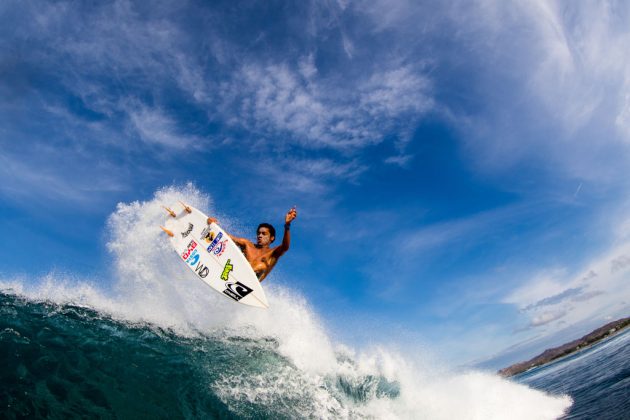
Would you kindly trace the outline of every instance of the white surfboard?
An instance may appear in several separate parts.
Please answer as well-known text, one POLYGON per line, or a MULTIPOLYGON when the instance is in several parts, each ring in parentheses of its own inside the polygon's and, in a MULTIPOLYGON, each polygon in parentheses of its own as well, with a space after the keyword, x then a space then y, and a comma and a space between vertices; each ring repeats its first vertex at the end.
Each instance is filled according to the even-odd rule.
POLYGON ((263 308, 269 306, 264 292, 252 268, 240 249, 224 231, 215 223, 207 224, 207 216, 193 207, 177 203, 169 208, 173 213, 168 218, 164 227, 174 235, 170 237, 170 242, 181 260, 199 279, 226 297, 242 304, 263 308))

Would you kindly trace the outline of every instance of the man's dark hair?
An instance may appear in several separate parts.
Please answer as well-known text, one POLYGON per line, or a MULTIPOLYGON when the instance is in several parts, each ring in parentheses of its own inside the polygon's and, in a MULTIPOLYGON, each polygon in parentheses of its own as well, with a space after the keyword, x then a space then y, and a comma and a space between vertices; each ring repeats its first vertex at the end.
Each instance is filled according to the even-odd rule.
POLYGON ((270 235, 270 237, 274 237, 275 240, 276 233, 275 229, 271 224, 267 223, 262 223, 258 225, 257 232, 261 227, 265 227, 269 229, 270 235))

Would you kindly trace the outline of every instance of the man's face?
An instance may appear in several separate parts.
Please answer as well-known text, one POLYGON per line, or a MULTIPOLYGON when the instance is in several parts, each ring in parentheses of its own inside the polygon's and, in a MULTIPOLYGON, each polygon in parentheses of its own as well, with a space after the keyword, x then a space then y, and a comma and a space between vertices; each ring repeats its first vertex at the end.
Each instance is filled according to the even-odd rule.
POLYGON ((269 228, 265 227, 260 227, 257 232, 257 244, 261 246, 269 245, 272 241, 273 237, 270 236, 270 232, 269 228))

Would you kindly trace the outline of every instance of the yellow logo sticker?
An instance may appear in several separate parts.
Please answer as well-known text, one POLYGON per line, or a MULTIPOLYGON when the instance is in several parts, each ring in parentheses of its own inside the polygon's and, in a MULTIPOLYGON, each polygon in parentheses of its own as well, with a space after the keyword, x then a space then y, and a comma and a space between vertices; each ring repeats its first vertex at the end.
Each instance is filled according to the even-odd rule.
POLYGON ((223 271, 221 275, 221 279, 225 281, 227 281, 229 278, 229 273, 233 270, 233 266, 230 259, 228 259, 224 267, 223 271))

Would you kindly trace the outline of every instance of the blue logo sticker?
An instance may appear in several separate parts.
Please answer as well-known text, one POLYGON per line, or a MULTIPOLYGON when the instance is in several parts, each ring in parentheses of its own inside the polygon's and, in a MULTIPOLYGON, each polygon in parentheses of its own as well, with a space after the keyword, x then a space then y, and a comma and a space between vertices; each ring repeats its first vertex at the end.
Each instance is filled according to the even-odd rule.
POLYGON ((187 257, 186 263, 187 263, 192 266, 194 266, 199 260, 200 256, 196 248, 195 251, 194 249, 188 258, 187 257))
POLYGON ((223 235, 220 231, 218 234, 210 244, 207 248, 207 250, 210 254, 212 252, 215 247, 216 247, 223 235))

